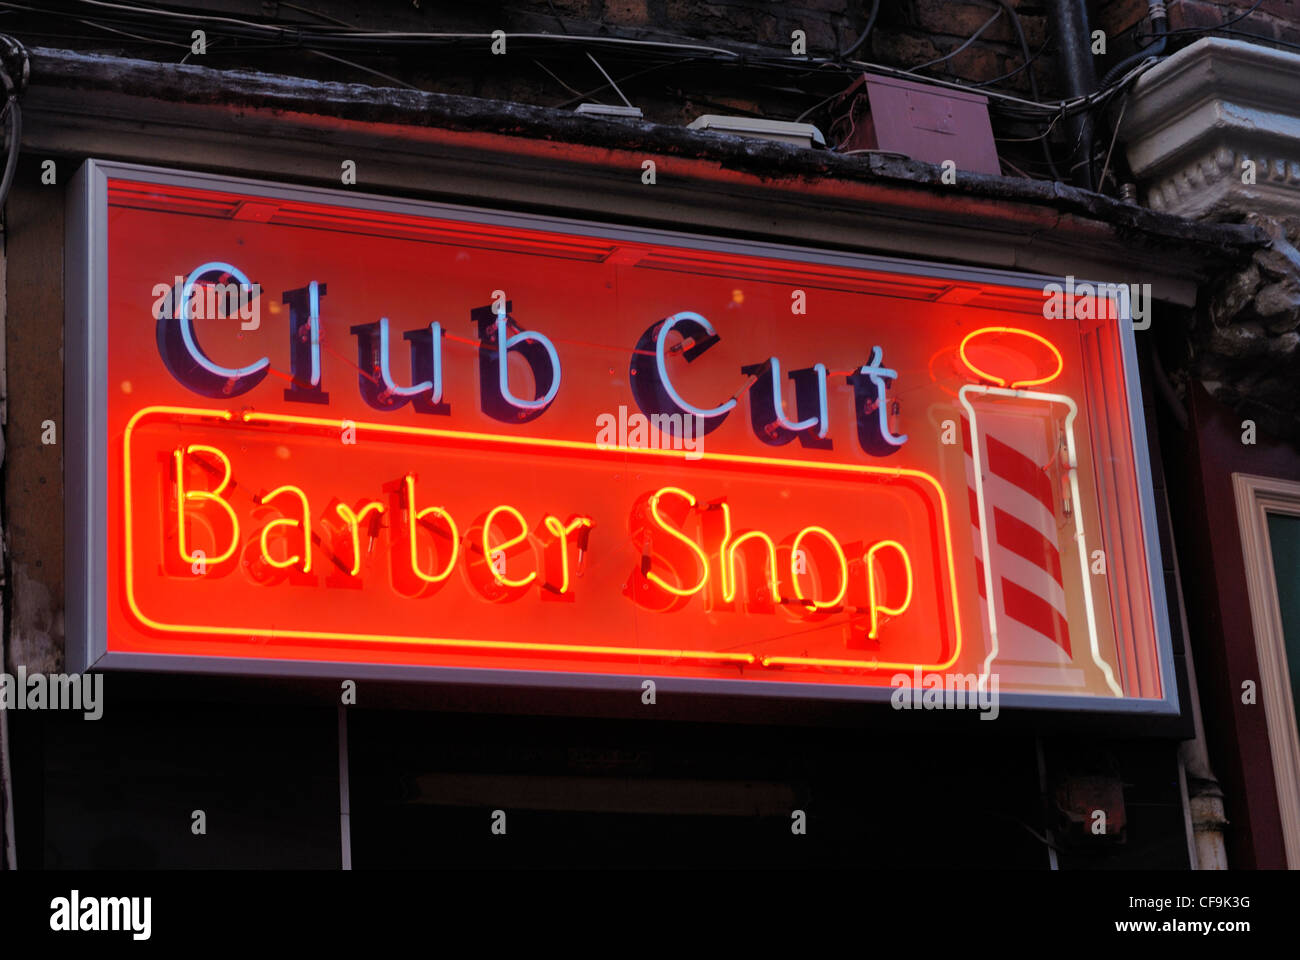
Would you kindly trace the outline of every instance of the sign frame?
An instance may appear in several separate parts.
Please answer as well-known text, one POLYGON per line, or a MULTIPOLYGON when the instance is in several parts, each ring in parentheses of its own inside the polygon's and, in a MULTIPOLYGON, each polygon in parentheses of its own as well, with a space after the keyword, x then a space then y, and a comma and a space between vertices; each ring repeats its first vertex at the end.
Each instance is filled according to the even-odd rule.
MULTIPOLYGON (((877 270, 918 277, 1041 290, 1047 283, 1064 283, 1063 277, 940 263, 507 211, 88 158, 70 183, 65 225, 64 458, 66 622, 66 657, 70 669, 423 682, 584 690, 640 690, 643 680, 653 679, 659 692, 725 696, 741 695, 778 700, 817 700, 888 703, 893 687, 832 685, 776 681, 658 676, 652 666, 636 674, 545 672, 508 669, 110 652, 107 648, 107 414, 107 297, 96 294, 107 290, 107 196, 109 179, 235 192, 272 199, 317 202, 375 211, 431 216, 465 223, 552 231, 616 241, 665 244, 707 252, 773 257, 797 263, 877 270)), ((1181 716, 1178 678, 1174 658, 1133 325, 1126 312, 1119 320, 1124 381, 1138 491, 1162 698, 1110 697, 1007 692, 999 695, 1002 708, 1173 718, 1181 716)))

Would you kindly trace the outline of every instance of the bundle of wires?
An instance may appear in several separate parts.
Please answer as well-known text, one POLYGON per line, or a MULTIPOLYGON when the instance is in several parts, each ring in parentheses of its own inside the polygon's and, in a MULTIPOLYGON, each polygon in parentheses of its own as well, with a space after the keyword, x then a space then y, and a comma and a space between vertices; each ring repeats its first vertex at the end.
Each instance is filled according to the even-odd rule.
MULTIPOLYGON (((1008 126, 1035 131, 1034 136, 1002 138, 1002 142, 1041 142, 1046 167, 1055 179, 1061 179, 1048 140, 1065 126, 1062 121, 1084 112, 1103 109, 1139 75, 1159 60, 1171 35, 1195 31, 1168 31, 1164 16, 1152 17, 1155 42, 1112 67, 1094 93, 1063 99, 1042 101, 1032 65, 1048 46, 1046 41, 1036 53, 1030 50, 1020 19, 1010 0, 988 0, 995 12, 970 37, 944 55, 907 69, 857 59, 877 27, 881 0, 872 0, 864 28, 853 43, 829 56, 800 56, 752 48, 743 50, 687 41, 628 38, 567 32, 566 22, 556 17, 563 33, 508 33, 509 52, 537 58, 567 51, 593 60, 607 82, 587 92, 572 89, 536 59, 532 60, 575 96, 555 106, 567 107, 610 87, 623 96, 619 84, 658 71, 684 67, 760 72, 784 78, 777 89, 786 94, 820 96, 812 88, 836 89, 802 113, 800 121, 838 97, 848 81, 866 73, 912 79, 923 77, 928 84, 960 90, 974 90, 989 98, 990 107, 1008 126), (1004 17, 1012 26, 1022 63, 1000 76, 978 82, 926 75, 919 72, 948 63, 969 47, 995 22, 1004 17), (1025 72, 1029 93, 1028 97, 993 88, 1025 72), (595 55, 616 57, 624 74, 615 78, 595 59, 595 55)), ((294 3, 280 2, 276 8, 316 19, 287 24, 120 0, 58 0, 54 3, 0 1, 0 10, 39 14, 89 26, 120 43, 155 45, 185 50, 188 61, 192 31, 203 30, 209 45, 233 54, 295 50, 335 61, 414 90, 411 83, 349 58, 429 53, 438 55, 437 66, 481 56, 502 33, 361 30, 294 3)), ((15 132, 20 121, 15 92, 6 89, 6 127, 15 132)), ((1201 32, 1212 32, 1242 20, 1260 6, 1261 0, 1243 14, 1201 32)), ((1090 143, 1083 162, 1095 163, 1090 143)))

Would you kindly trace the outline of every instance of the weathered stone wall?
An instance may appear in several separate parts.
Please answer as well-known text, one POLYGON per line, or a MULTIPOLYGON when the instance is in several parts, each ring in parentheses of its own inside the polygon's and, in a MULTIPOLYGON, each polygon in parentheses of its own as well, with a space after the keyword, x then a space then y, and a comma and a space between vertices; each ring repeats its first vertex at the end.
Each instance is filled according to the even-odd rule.
POLYGON ((1187 354, 1182 365, 1173 376, 1184 386, 1189 379, 1199 380, 1220 400, 1248 419, 1253 419, 1264 434, 1300 444, 1300 386, 1297 382, 1297 365, 1300 361, 1300 252, 1300 219, 1278 220, 1254 213, 1245 219, 1267 230, 1274 241, 1270 248, 1257 252, 1248 266, 1229 275, 1209 297, 1188 331, 1187 354))
POLYGON ((7 555, 6 612, 10 620, 6 640, 5 670, 23 663, 30 671, 59 672, 64 664, 63 514, 62 265, 63 219, 62 191, 40 185, 40 167, 32 160, 21 162, 5 210, 6 308, 4 317, 6 382, 7 386, 3 474, 5 513, 4 541, 7 555))

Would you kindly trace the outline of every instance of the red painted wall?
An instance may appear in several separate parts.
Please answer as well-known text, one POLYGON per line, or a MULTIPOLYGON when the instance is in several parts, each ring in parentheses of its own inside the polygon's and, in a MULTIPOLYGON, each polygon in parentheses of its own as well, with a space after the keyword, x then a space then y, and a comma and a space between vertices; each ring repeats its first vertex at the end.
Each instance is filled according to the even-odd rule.
POLYGON ((1300 481, 1300 452, 1261 436, 1257 445, 1242 444, 1242 419, 1220 404, 1198 385, 1190 393, 1188 432, 1180 434, 1175 428, 1163 432, 1168 472, 1183 476, 1184 483, 1171 485, 1177 542, 1206 735, 1214 771, 1224 789, 1228 855, 1233 869, 1285 868, 1286 862, 1263 704, 1245 705, 1240 700, 1245 680, 1260 681, 1232 479, 1234 471, 1300 481))

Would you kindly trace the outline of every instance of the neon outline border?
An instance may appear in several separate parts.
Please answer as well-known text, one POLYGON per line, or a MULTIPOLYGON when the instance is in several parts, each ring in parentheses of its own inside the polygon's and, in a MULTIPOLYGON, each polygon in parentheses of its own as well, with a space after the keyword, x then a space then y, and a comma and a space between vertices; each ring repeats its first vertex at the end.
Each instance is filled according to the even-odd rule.
MULTIPOLYGON (((769 667, 789 666, 832 667, 870 671, 920 668, 924 672, 943 672, 957 662, 962 650, 961 615, 957 592, 950 519, 946 495, 940 483, 931 475, 919 470, 836 463, 821 463, 732 454, 704 454, 702 460, 830 471, 834 473, 884 475, 895 478, 906 476, 928 481, 938 494, 946 554, 955 639, 952 656, 941 664, 925 664, 796 657, 763 657, 748 653, 740 653, 553 644, 293 630, 165 624, 146 616, 134 597, 133 528, 131 492, 131 438, 140 421, 154 414, 208 418, 231 424, 237 416, 232 411, 153 404, 137 411, 129 420, 123 434, 123 490, 126 599, 131 612, 144 626, 169 633, 196 633, 211 636, 257 636, 288 640, 333 640, 366 643, 394 643, 471 649, 581 654, 753 664, 769 667)), ((653 449, 603 447, 593 442, 506 436, 366 422, 263 413, 247 410, 240 414, 241 423, 295 424, 341 429, 344 421, 358 430, 459 440, 497 443, 518 447, 538 447, 644 455, 676 459, 678 452, 653 449)))

